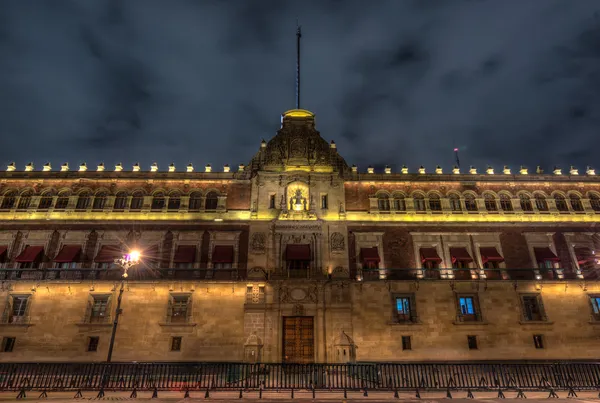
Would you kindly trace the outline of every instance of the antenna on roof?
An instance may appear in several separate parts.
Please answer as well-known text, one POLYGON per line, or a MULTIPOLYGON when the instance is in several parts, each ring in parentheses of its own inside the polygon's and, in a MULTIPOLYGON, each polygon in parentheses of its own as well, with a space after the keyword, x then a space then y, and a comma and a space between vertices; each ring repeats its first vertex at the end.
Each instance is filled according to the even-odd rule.
POLYGON ((296 109, 300 109, 300 48, 301 30, 301 26, 299 26, 297 20, 297 28, 296 35, 297 39, 296 44, 297 55, 296 64, 296 109))

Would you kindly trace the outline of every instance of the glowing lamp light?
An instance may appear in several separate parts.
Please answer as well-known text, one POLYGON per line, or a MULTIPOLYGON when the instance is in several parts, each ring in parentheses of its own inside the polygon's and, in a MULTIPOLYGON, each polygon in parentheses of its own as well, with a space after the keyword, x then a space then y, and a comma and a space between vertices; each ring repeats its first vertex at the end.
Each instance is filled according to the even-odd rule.
POLYGON ((454 152, 458 152, 460 150, 458 148, 454 148, 454 152))
POLYGON ((130 254, 125 255, 125 260, 129 262, 138 262, 140 259, 141 255, 139 251, 135 250, 134 250, 129 253, 130 254))

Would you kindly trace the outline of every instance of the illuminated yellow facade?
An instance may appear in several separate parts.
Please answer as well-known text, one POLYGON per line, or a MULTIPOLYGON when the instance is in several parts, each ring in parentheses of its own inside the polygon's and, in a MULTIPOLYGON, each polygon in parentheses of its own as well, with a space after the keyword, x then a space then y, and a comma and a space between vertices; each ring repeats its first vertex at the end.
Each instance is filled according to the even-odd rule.
POLYGON ((439 166, 429 174, 422 166, 416 172, 368 169, 361 171, 345 162, 334 142, 326 142, 316 129, 314 113, 293 109, 282 114, 282 126, 275 137, 262 143, 248 165, 219 170, 208 165, 199 173, 191 165, 180 171, 173 165, 163 172, 154 164, 146 171, 136 164, 129 170, 122 166, 89 168, 84 163, 72 171, 67 163, 55 170, 48 164, 39 169, 30 164, 21 171, 12 163, 0 176, 0 291, 5 301, 0 329, 2 361, 105 360, 120 276, 112 261, 135 247, 142 251, 142 261, 128 276, 113 360, 322 362, 426 360, 591 358, 600 352, 596 342, 600 321, 600 287, 598 283, 596 250, 600 248, 600 233, 595 229, 600 217, 600 183, 593 168, 531 172, 527 168, 460 172, 457 167, 445 174, 439 166))

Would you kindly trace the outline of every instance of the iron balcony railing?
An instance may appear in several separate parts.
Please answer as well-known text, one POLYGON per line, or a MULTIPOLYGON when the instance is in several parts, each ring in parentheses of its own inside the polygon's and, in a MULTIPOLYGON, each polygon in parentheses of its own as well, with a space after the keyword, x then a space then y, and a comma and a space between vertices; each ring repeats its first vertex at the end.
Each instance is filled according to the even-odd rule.
POLYGON ((514 390, 518 391, 535 390, 596 390, 600 382, 600 362, 476 362, 454 363, 369 363, 347 364, 276 364, 167 362, 163 363, 147 362, 143 363, 0 363, 0 391, 15 390, 61 391, 70 390, 155 390, 270 390, 293 389, 332 390, 433 390, 437 389, 460 390, 514 390))
MULTIPOLYGON (((533 281, 600 280, 600 272, 596 270, 587 270, 580 273, 558 269, 505 268, 499 269, 433 269, 411 268, 387 268, 385 269, 359 269, 351 278, 361 281, 393 280, 397 281, 426 280, 462 280, 466 281, 479 280, 529 280, 533 281)), ((120 280, 123 272, 118 268, 103 269, 99 268, 49 268, 35 269, 13 268, 0 268, 0 281, 83 280, 104 280, 111 281, 120 280)), ((168 268, 144 268, 130 270, 128 280, 161 280, 228 281, 244 281, 247 277, 246 269, 168 268)), ((305 271, 305 276, 290 276, 285 272, 263 272, 265 280, 309 279, 314 280, 340 279, 339 277, 325 274, 319 269, 305 271)))
MULTIPOLYGON (((66 269, 62 268, 28 269, 6 268, 0 270, 0 281, 28 281, 55 280, 59 281, 64 280, 98 280, 117 281, 121 279, 123 270, 118 268, 105 269, 85 268, 80 268, 66 269)), ((158 269, 140 268, 139 270, 133 269, 128 271, 128 280, 158 280, 162 279, 175 280, 220 281, 240 281, 246 278, 246 269, 180 269, 162 268, 158 269)))

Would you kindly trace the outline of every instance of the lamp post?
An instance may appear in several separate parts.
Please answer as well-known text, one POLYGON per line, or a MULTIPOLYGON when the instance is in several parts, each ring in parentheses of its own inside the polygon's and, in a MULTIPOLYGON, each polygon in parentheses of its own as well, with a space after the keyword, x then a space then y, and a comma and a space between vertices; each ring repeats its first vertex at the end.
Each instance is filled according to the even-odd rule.
POLYGON ((124 287, 125 281, 128 276, 128 270, 133 266, 139 263, 140 259, 140 253, 136 251, 132 251, 121 258, 115 260, 115 264, 119 265, 123 270, 123 274, 122 272, 120 287, 115 316, 113 323, 112 332, 108 352, 107 358, 107 362, 111 362, 112 355, 119 317, 122 312, 121 306, 122 296, 124 291, 124 287))

